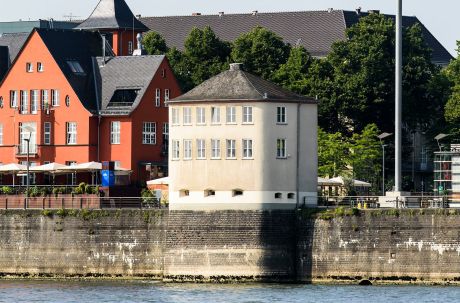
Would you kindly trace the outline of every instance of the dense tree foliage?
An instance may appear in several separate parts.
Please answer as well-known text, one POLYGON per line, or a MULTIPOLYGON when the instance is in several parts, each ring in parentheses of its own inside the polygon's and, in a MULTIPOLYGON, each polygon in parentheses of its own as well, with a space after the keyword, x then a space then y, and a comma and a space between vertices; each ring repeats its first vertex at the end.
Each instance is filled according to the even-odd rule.
POLYGON ((379 130, 375 124, 368 124, 361 133, 356 133, 351 137, 347 137, 340 133, 328 133, 320 128, 318 131, 318 174, 323 177, 335 177, 340 176, 363 180, 376 184, 380 176, 381 145, 377 137, 379 130))
POLYGON ((270 79, 282 64, 286 63, 288 56, 289 56, 290 46, 284 43, 281 37, 270 31, 262 27, 257 27, 248 33, 242 34, 233 44, 233 49, 231 55, 233 61, 236 62, 243 63, 246 70, 254 74, 262 77, 266 79, 270 79))
MULTIPOLYGON (((319 149, 320 175, 333 177, 347 172, 358 178, 373 182, 379 173, 380 146, 375 138, 379 130, 391 132, 394 128, 394 87, 395 27, 392 19, 379 14, 372 14, 362 18, 346 32, 347 39, 334 43, 327 58, 313 58, 304 47, 287 45, 278 35, 259 26, 248 33, 243 34, 232 43, 221 41, 209 27, 202 29, 194 28, 186 39, 183 52, 174 48, 167 51, 167 56, 184 92, 226 69, 229 62, 241 62, 247 71, 274 82, 291 91, 319 99, 319 149)), ((460 122, 460 59, 454 60, 447 69, 443 70, 432 63, 430 50, 424 40, 420 25, 416 24, 403 30, 403 123, 407 140, 414 131, 424 132, 428 137, 434 137, 435 133, 445 131, 446 120, 450 122, 450 131, 460 130, 456 125, 460 122)), ((164 52, 166 46, 160 35, 152 34, 148 41, 144 42, 150 53, 164 52)))
POLYGON ((144 37, 142 42, 144 47, 144 48, 149 55, 162 55, 167 53, 168 52, 168 48, 165 39, 159 34, 155 32, 152 31, 147 33, 144 37))

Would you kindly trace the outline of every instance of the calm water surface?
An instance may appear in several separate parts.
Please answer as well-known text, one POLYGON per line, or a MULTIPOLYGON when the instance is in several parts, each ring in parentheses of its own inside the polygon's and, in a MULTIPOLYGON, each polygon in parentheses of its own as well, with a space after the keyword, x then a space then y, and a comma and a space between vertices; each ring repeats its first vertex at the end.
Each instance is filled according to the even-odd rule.
POLYGON ((245 302, 249 303, 266 302, 369 302, 383 302, 387 303, 398 302, 460 302, 460 287, 387 286, 364 287, 360 286, 331 286, 309 285, 277 285, 273 284, 265 285, 258 284, 250 285, 211 285, 179 284, 166 284, 150 282, 60 282, 38 281, 0 281, 0 302, 57 302, 61 303, 78 302, 175 302, 179 303, 210 302, 245 302))

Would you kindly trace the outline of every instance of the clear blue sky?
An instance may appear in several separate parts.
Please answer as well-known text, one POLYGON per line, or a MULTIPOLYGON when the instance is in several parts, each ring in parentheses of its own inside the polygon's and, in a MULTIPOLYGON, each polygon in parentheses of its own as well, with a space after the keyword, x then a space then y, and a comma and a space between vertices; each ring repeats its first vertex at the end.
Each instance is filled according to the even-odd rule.
MULTIPOLYGON (((221 11, 228 13, 242 13, 257 10, 261 12, 302 10, 323 10, 329 8, 352 10, 360 6, 363 10, 378 9, 385 13, 394 14, 396 9, 396 0, 324 0, 316 1, 294 0, 172 0, 165 1, 144 0, 126 0, 135 14, 140 14, 144 16, 188 15, 194 12, 200 12, 204 14, 216 14, 221 11)), ((456 55, 456 40, 460 40, 460 18, 457 14, 460 10, 460 0, 441 0, 437 1, 421 0, 403 0, 404 14, 418 17, 425 25, 452 54, 456 55)), ((0 20, 3 21, 47 19, 47 18, 64 19, 64 16, 71 14, 82 19, 87 18, 100 0, 16 0, 12 1, 2 0, 0 12, 0 20)))

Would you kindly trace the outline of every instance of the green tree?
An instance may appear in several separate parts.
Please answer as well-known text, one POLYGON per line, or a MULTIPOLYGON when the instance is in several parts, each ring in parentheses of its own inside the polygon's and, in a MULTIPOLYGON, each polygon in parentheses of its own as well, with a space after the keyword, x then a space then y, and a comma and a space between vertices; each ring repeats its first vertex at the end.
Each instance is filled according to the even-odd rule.
POLYGON ((193 88, 194 86, 193 82, 191 78, 191 73, 187 64, 184 54, 175 47, 170 49, 166 55, 176 78, 183 93, 193 88))
MULTIPOLYGON (((325 60, 330 65, 332 72, 326 77, 331 81, 329 87, 322 86, 321 81, 313 82, 319 84, 318 88, 313 85, 312 89, 319 97, 321 101, 319 107, 320 125, 329 130, 351 133, 363 130, 366 125, 376 123, 379 129, 385 130, 394 129, 394 50, 395 46, 394 37, 395 28, 392 19, 379 14, 372 14, 366 17, 361 18, 359 22, 347 30, 347 39, 333 44, 331 52, 325 60), (330 124, 337 128, 329 128, 330 124)), ((432 117, 443 116, 441 102, 436 96, 437 92, 432 90, 435 86, 432 81, 440 71, 431 63, 431 52, 425 42, 419 25, 415 25, 404 30, 404 40, 403 83, 404 99, 403 108, 405 125, 412 130, 432 124, 432 117)))
POLYGON ((372 183, 378 190, 378 180, 380 179, 381 165, 380 163, 382 158, 381 149, 381 145, 377 137, 380 132, 375 124, 370 124, 365 126, 362 132, 353 134, 349 142, 350 151, 348 159, 349 164, 353 171, 353 178, 366 181, 372 183))
POLYGON ((257 27, 248 33, 243 34, 235 40, 231 56, 233 61, 236 62, 243 63, 246 70, 265 79, 270 80, 275 72, 280 68, 281 64, 286 63, 290 50, 290 46, 284 43, 281 37, 270 31, 262 27, 257 27))
POLYGON ((278 84, 291 91, 295 92, 299 94, 309 94, 312 90, 310 83, 309 70, 312 64, 313 60, 309 53, 303 46, 291 48, 289 57, 286 63, 282 64, 272 77, 273 81, 278 84))
POLYGON ((201 84, 204 81, 224 70, 228 63, 228 59, 231 51, 231 47, 230 43, 220 40, 215 34, 209 26, 208 26, 203 29, 193 28, 191 32, 185 41, 184 57, 183 60, 190 74, 190 78, 194 86, 201 84))
POLYGON ((447 121, 452 124, 458 124, 460 121, 460 41, 457 41, 457 58, 451 61, 447 68, 444 70, 444 74, 450 82, 451 90, 448 100, 445 106, 445 117, 447 121))
POLYGON ((318 131, 318 172, 319 176, 332 178, 337 176, 342 175, 347 171, 347 160, 349 148, 347 139, 340 133, 328 133, 319 128, 318 131))
POLYGON ((158 33, 152 31, 147 33, 144 37, 142 42, 145 50, 146 50, 149 55, 162 55, 167 53, 168 52, 168 48, 166 42, 166 41, 163 36, 162 36, 158 33))

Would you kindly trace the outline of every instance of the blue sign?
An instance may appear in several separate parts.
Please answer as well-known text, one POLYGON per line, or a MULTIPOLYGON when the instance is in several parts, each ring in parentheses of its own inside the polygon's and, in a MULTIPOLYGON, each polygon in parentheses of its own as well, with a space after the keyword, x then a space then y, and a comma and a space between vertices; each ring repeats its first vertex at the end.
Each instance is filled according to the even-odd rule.
POLYGON ((115 171, 103 170, 101 174, 102 174, 102 186, 105 187, 113 187, 115 184, 115 171))

